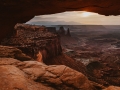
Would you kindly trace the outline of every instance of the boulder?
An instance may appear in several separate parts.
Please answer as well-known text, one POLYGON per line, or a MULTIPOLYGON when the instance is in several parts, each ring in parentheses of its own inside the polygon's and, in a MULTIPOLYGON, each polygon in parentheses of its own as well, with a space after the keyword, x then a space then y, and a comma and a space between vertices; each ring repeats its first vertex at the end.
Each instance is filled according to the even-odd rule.
POLYGON ((0 58, 0 84, 1 90, 12 90, 16 89, 29 90, 55 90, 53 89, 62 90, 60 89, 65 90, 97 90, 97 88, 103 89, 104 88, 99 85, 95 84, 88 80, 86 76, 81 73, 70 68, 64 65, 49 65, 49 66, 44 64, 44 63, 36 61, 24 61, 22 62, 16 59, 10 58, 0 58))
POLYGON ((38 82, 43 82, 49 85, 55 87, 53 88, 61 89, 65 89, 63 90, 70 88, 68 89, 72 89, 75 90, 73 89, 88 90, 95 90, 95 89, 88 79, 87 78, 86 76, 81 73, 70 68, 66 66, 62 65, 52 65, 48 66, 42 63, 35 61, 24 61, 22 65, 20 65, 21 67, 17 66, 22 69, 29 77, 30 78, 33 80, 37 81, 38 82))

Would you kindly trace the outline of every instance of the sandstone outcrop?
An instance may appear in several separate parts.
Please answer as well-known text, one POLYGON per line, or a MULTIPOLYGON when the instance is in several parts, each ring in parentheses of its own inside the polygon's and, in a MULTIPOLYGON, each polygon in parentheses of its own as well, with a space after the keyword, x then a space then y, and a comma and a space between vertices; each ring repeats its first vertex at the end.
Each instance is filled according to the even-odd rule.
POLYGON ((87 89, 92 90, 94 90, 94 86, 93 88, 91 84, 89 81, 83 74, 63 65, 52 65, 48 66, 43 64, 36 61, 37 62, 33 61, 27 61, 22 63, 24 64, 22 66, 21 64, 19 65, 23 67, 20 67, 25 73, 29 75, 29 79, 30 78, 38 82, 43 82, 52 86, 53 86, 58 89, 65 89, 63 90, 70 89, 74 89, 72 90, 76 89, 89 90, 87 89))
POLYGON ((24 61, 22 62, 12 58, 0 58, 0 89, 3 90, 17 90, 15 89, 24 90, 119 90, 120 88, 120 87, 111 86, 105 89, 103 86, 92 82, 88 80, 86 76, 83 75, 83 74, 72 69, 63 65, 52 65, 48 66, 40 62, 34 61, 24 61))
POLYGON ((15 27, 15 33, 16 31, 15 35, 8 39, 9 38, 4 39, 1 44, 4 45, 12 46, 16 47, 20 49, 26 54, 34 58, 35 59, 36 59, 36 55, 40 52, 41 52, 43 61, 49 58, 52 58, 56 56, 61 54, 62 51, 60 43, 60 38, 57 34, 49 32, 47 30, 45 26, 39 26, 31 25, 21 24, 17 24, 15 27))
POLYGON ((17 59, 21 61, 22 61, 26 60, 24 61, 29 60, 34 60, 32 58, 23 53, 22 52, 22 51, 14 47, 6 46, 1 46, 0 44, 0 58, 12 58, 17 59))
POLYGON ((52 65, 48 66, 40 62, 34 61, 26 61, 22 62, 15 59, 9 58, 0 58, 0 89, 3 90, 8 90, 18 89, 27 90, 55 90, 53 89, 62 90, 60 89, 69 90, 97 90, 92 83, 88 80, 86 76, 81 73, 74 70, 66 66, 62 65, 52 65))
POLYGON ((1 31, 0 36, 0 40, 7 36, 11 36, 12 33, 13 35, 13 28, 15 24, 19 22, 20 23, 24 23, 31 19, 36 15, 50 14, 63 12, 68 11, 84 11, 95 12, 100 14, 109 15, 119 15, 120 13, 120 9, 119 4, 120 6, 120 1, 118 0, 105 0, 107 1, 101 0, 98 1, 94 0, 61 0, 35 0, 37 1, 29 0, 22 0, 18 1, 12 0, 2 0, 0 3, 0 12, 1 10, 0 19, 0 29, 1 31))
POLYGON ((86 70, 86 68, 83 63, 82 63, 71 58, 64 54, 62 54, 58 56, 53 58, 53 59, 46 60, 45 63, 45 64, 50 65, 55 65, 53 64, 58 65, 64 65, 69 67, 82 73, 85 75, 87 75, 86 70), (50 60, 50 61, 49 62, 49 60, 50 60))
MULTIPOLYGON (((85 75, 84 75, 80 72, 74 70, 64 65, 45 65, 44 63, 36 61, 27 61, 25 60, 27 56, 25 58, 24 56, 24 61, 20 61, 20 59, 15 59, 14 54, 18 52, 18 51, 21 52, 21 50, 12 47, 4 46, 0 46, 1 47, 3 48, 0 51, 1 51, 0 62, 0 89, 3 90, 12 90, 16 89, 23 90, 60 90, 119 90, 120 88, 120 87, 112 86, 110 86, 105 89, 105 87, 92 81, 89 81, 85 75), (8 58, 9 53, 11 53, 9 57, 8 58)), ((95 67, 96 66, 92 65, 94 67, 90 67, 92 66, 88 64, 89 66, 87 67, 91 69, 95 67)), ((100 67, 99 62, 97 65, 97 68, 100 67)), ((91 64, 95 64, 93 63, 92 63, 91 64)), ((61 59, 60 57, 59 59, 61 59)))
MULTIPOLYGON (((38 54, 36 54, 36 60, 40 62, 43 62, 48 65, 55 65, 53 64, 58 65, 65 65, 73 69, 83 73, 83 74, 87 75, 86 72, 86 68, 81 62, 77 62, 73 59, 64 54, 59 55, 53 58, 45 59, 47 60, 42 60, 42 56, 43 57, 41 53, 42 52, 38 52, 38 54)), ((0 54, 1 52, 0 58, 12 58, 17 59, 21 61, 29 60, 33 60, 33 59, 26 55, 22 53, 22 51, 14 47, 4 46, 0 46, 0 54), (22 56, 22 60, 21 58, 22 56)), ((5 59, 6 61, 7 63, 7 59, 5 59)))
POLYGON ((16 32, 15 36, 14 36, 9 39, 5 39, 2 43, 4 45, 12 46, 16 47, 20 49, 26 54, 30 56, 38 61, 43 62, 48 65, 55 65, 53 64, 60 65, 65 65, 82 73, 86 75, 87 75, 86 73, 86 69, 84 65, 80 62, 76 62, 75 60, 71 58, 66 55, 62 54, 62 51, 60 43, 59 36, 56 35, 58 34, 51 33, 47 31, 46 30, 45 26, 44 29, 39 26, 32 25, 18 24, 15 26, 16 32))
MULTIPOLYGON (((86 75, 86 69, 84 65, 80 62, 77 62, 71 58, 64 54, 60 54, 62 55, 58 55, 57 57, 47 59, 43 61, 45 64, 50 65, 55 65, 53 64, 60 65, 65 65, 74 69, 80 72, 81 72, 86 75)), ((34 60, 32 58, 28 56, 23 53, 22 52, 22 51, 14 47, 6 46, 0 46, 0 58, 12 58, 17 59, 21 61, 30 60, 34 60)), ((37 55, 37 59, 35 59, 41 62, 41 57, 42 57, 40 52, 37 52, 39 53, 35 55, 37 55)), ((7 59, 6 62, 8 62, 7 59)))
MULTIPOLYGON (((47 28, 44 26, 35 25, 31 25, 27 24, 17 23, 14 28, 16 31, 17 32, 17 30, 25 30, 37 31, 40 30, 38 31, 43 31, 43 32, 47 31, 47 28)), ((18 31, 18 32, 19 32, 20 31, 18 31)), ((16 33, 16 34, 17 34, 18 33, 16 33)))
POLYGON ((37 83, 33 81, 26 77, 28 76, 22 71, 16 67, 11 65, 0 65, 0 89, 3 90, 55 90, 53 88, 44 86, 43 84, 39 83, 37 83))

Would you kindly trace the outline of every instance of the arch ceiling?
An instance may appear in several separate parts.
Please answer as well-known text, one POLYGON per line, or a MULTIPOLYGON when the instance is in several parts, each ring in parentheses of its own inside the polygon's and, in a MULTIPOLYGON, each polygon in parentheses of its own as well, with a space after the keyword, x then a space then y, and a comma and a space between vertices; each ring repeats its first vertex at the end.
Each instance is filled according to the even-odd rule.
POLYGON ((36 15, 50 14, 63 12, 66 11, 84 11, 95 12, 104 15, 108 16, 109 15, 120 15, 120 0, 1 0, 0 3, 0 39, 4 38, 4 37, 8 36, 13 33, 13 28, 16 23, 22 23, 26 22, 32 18, 36 15))

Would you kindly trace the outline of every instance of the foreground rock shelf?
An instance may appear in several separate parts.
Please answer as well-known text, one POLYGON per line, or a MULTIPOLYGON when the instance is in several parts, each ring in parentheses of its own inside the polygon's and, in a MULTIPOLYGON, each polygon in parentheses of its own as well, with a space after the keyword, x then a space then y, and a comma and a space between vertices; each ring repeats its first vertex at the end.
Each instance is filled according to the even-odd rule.
POLYGON ((21 52, 22 51, 18 49, 13 47, 5 46, 0 46, 0 54, 1 52, 0 59, 0 89, 3 90, 13 90, 17 89, 22 90, 120 90, 120 87, 111 86, 107 88, 101 85, 91 81, 89 81, 85 75, 66 66, 64 65, 45 65, 44 63, 36 61, 32 61, 33 60, 33 59, 26 55, 21 52), (18 54, 19 51, 19 55, 23 58, 25 60, 23 61, 21 61, 21 58, 16 58, 15 55, 18 54), (26 60, 28 60, 28 57, 30 61, 24 61, 26 60))
POLYGON ((0 46, 1 47, 0 52, 1 52, 0 61, 0 86, 1 90, 7 90, 5 89, 12 90, 16 89, 27 90, 49 90, 62 89, 67 90, 69 89, 74 90, 78 89, 87 90, 96 90, 94 86, 92 84, 87 78, 86 76, 81 73, 74 70, 66 66, 62 65, 52 65, 48 66, 40 62, 36 61, 25 61, 21 62, 20 60, 21 60, 20 58, 14 59, 16 58, 15 55, 18 51, 21 56, 24 56, 23 58, 27 60, 26 57, 30 57, 28 56, 25 57, 25 54, 22 53, 19 49, 11 47, 4 46, 0 46))

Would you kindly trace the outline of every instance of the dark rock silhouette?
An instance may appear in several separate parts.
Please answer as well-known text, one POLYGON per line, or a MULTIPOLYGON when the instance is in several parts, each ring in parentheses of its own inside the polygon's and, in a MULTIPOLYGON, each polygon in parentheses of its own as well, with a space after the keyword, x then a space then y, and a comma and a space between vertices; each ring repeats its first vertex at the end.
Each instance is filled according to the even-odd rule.
POLYGON ((66 30, 65 30, 63 26, 60 26, 59 30, 56 32, 62 37, 66 36, 70 37, 71 36, 69 28, 66 30))
POLYGON ((57 27, 47 27, 47 31, 54 33, 57 33, 56 28, 57 27))
POLYGON ((61 26, 58 31, 58 33, 60 36, 64 36, 65 34, 65 30, 63 26, 61 26))
POLYGON ((71 36, 69 28, 67 30, 66 36, 71 36))
POLYGON ((12 35, 14 30, 13 29, 14 25, 19 22, 20 23, 24 23, 31 19, 36 15, 50 14, 63 12, 68 11, 85 11, 87 10, 91 12, 94 12, 105 15, 119 15, 120 13, 120 8, 119 6, 120 0, 109 0, 103 1, 105 0, 98 0, 96 3, 96 0, 74 0, 76 1, 72 0, 39 0, 34 1, 32 0, 22 0, 18 1, 12 0, 2 0, 0 4, 0 31, 1 29, 0 36, 0 41, 7 36, 11 36, 12 35))

